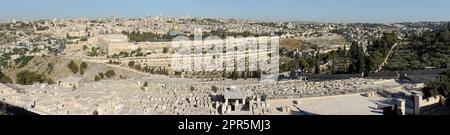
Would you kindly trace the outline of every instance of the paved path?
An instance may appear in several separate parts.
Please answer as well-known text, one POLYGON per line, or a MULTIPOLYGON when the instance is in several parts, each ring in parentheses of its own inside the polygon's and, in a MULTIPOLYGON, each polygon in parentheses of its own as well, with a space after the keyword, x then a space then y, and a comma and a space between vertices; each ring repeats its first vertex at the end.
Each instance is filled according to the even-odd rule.
POLYGON ((133 69, 126 67, 125 67, 118 65, 110 64, 106 64, 107 60, 105 59, 106 60, 90 59, 80 58, 76 58, 65 56, 63 57, 68 59, 75 60, 79 60, 87 62, 95 63, 104 65, 110 67, 120 69, 126 70, 131 72, 136 73, 141 75, 150 76, 154 75, 155 74, 151 74, 143 72, 133 69))

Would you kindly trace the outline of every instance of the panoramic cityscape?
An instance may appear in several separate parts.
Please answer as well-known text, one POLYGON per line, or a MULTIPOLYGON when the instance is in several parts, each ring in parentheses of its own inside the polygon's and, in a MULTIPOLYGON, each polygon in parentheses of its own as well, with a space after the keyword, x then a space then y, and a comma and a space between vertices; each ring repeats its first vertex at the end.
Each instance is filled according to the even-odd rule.
POLYGON ((185 1, 168 2, 162 1, 125 1, 113 0, 107 4, 102 0, 59 1, 49 0, 36 1, 19 0, 6 2, 0 10, 0 115, 441 115, 450 114, 448 102, 450 83, 450 19, 448 1, 425 2, 416 0, 401 0, 393 2, 386 0, 364 2, 353 0, 338 2, 331 0, 318 0, 321 2, 283 0, 275 2, 271 1, 185 1))

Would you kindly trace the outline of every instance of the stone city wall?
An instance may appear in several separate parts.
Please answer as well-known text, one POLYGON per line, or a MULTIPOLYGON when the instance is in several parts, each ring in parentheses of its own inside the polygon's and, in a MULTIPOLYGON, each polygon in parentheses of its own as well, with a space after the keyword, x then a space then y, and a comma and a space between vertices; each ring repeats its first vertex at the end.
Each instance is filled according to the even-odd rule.
POLYGON ((439 96, 431 97, 424 99, 423 99, 418 103, 420 103, 420 107, 423 107, 433 105, 439 103, 441 99, 444 99, 444 97, 440 95, 439 96))

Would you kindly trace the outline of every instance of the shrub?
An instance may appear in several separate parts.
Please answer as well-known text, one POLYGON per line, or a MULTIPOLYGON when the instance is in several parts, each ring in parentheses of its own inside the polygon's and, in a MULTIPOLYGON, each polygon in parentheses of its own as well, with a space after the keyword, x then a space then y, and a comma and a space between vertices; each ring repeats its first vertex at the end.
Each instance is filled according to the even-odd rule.
POLYGON ((82 62, 80 66, 81 69, 87 69, 88 65, 86 64, 88 63, 82 62))
POLYGON ((95 81, 99 81, 100 79, 100 78, 97 74, 94 79, 95 81))
POLYGON ((196 90, 194 86, 191 86, 190 89, 191 93, 192 92, 196 90))
POLYGON ((114 71, 115 70, 109 70, 105 72, 106 77, 109 78, 110 78, 116 75, 114 71))
POLYGON ((7 76, 0 71, 0 83, 12 83, 12 82, 11 78, 7 76))
POLYGON ((148 82, 146 81, 145 81, 143 86, 146 87, 148 86, 148 82))
POLYGON ((89 49, 87 45, 84 45, 83 48, 83 50, 88 50, 89 49))
POLYGON ((105 73, 101 72, 98 74, 101 79, 105 78, 104 77, 104 74, 105 73))
POLYGON ((218 93, 216 92, 220 89, 216 86, 212 86, 211 89, 214 93, 218 93))
POLYGON ((169 52, 169 48, 168 47, 164 47, 163 49, 163 53, 168 53, 169 52))

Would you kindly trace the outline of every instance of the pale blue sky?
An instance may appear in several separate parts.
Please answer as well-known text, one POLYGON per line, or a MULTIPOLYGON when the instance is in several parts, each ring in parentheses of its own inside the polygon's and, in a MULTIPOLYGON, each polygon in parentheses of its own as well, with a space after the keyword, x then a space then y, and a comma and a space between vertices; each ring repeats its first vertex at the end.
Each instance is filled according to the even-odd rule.
POLYGON ((2 0, 0 7, 0 20, 4 21, 12 19, 40 19, 45 18, 49 19, 56 18, 101 17, 108 17, 114 14, 120 17, 142 17, 147 15, 182 16, 187 15, 199 17, 210 17, 233 18, 278 21, 309 21, 332 22, 392 22, 415 21, 446 21, 450 20, 450 0, 2 0))

